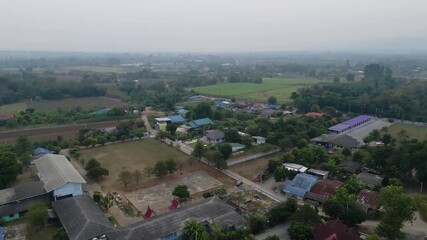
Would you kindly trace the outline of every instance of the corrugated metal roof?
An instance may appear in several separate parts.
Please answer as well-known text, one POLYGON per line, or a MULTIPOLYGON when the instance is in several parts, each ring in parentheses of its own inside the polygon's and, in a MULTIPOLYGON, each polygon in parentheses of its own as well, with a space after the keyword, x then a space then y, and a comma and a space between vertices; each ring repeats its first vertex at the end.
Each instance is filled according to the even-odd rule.
POLYGON ((316 177, 307 174, 301 173, 297 174, 290 184, 286 185, 283 191, 286 193, 301 197, 304 197, 305 195, 318 180, 316 177))
POLYGON ((52 154, 48 154, 36 160, 35 161, 36 166, 41 175, 41 179, 44 183, 44 187, 47 192, 53 191, 55 189, 62 186, 67 183, 87 183, 71 164, 65 156, 61 155, 52 154))
POLYGON ((357 175, 356 179, 361 182, 371 187, 373 187, 376 185, 381 185, 383 178, 376 174, 374 174, 366 172, 361 172, 361 173, 357 175))
MULTIPOLYGON (((62 199, 52 203, 53 206, 68 236, 70 240, 86 240, 115 231, 115 228, 105 215, 91 198, 85 195, 62 199)), ((110 240, 114 240, 111 237, 110 240)))
POLYGON ((181 208, 167 214, 155 217, 156 218, 149 219, 145 222, 135 224, 129 227, 129 234, 123 239, 130 240, 147 240, 158 239, 171 233, 173 233, 183 228, 185 221, 191 219, 195 219, 199 221, 212 221, 220 225, 226 225, 240 227, 244 225, 243 218, 236 212, 235 212, 233 207, 216 197, 212 197, 201 201, 189 206, 181 208))
POLYGON ((169 212, 169 213, 151 218, 131 225, 122 229, 114 229, 106 216, 102 213, 93 200, 86 196, 79 196, 61 200, 53 203, 53 206, 59 217, 64 228, 69 236, 70 240, 85 240, 105 234, 109 240, 150 240, 157 239, 180 230, 184 227, 184 223, 188 220, 193 219, 200 221, 212 221, 222 226, 234 226, 237 228, 243 226, 244 222, 242 217, 235 211, 233 207, 216 197, 209 198, 169 212))
POLYGON ((44 184, 41 180, 36 182, 32 182, 19 185, 9 188, 1 190, 0 191, 0 205, 6 204, 11 202, 18 201, 29 198, 45 194, 47 192, 44 188, 44 184))
POLYGON ((380 197, 380 192, 368 190, 369 189, 365 189, 361 191, 360 191, 357 196, 357 200, 358 202, 368 206, 372 209, 376 209, 378 201, 380 197))
POLYGON ((312 199, 318 201, 323 202, 329 199, 335 192, 338 187, 342 185, 343 184, 339 181, 326 179, 319 182, 312 187, 309 193, 307 193, 306 198, 312 199))
POLYGON ((209 131, 206 135, 209 139, 214 140, 223 139, 225 136, 224 132, 223 132, 219 130, 211 130, 213 131, 209 131))

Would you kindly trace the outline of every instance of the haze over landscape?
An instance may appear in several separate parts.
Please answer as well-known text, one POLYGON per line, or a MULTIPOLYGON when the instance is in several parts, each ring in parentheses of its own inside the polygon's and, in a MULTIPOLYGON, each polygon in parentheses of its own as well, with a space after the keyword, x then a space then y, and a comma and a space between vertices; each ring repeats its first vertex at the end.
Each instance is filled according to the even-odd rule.
POLYGON ((414 51, 427 50, 427 16, 425 12, 427 2, 423 0, 379 0, 375 1, 363 0, 324 0, 320 1, 304 0, 281 0, 259 1, 254 0, 212 1, 184 0, 137 1, 97 0, 92 1, 78 0, 73 1, 33 0, 16 0, 0 2, 0 29, 2 33, 0 37, 0 50, 86 51, 129 52, 168 51, 218 52, 255 51, 414 51))

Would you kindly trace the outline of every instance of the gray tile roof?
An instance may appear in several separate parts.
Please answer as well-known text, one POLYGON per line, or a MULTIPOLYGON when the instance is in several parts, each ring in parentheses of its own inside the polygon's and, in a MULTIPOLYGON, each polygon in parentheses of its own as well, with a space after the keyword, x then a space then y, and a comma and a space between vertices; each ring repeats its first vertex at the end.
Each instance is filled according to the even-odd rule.
POLYGON ((49 197, 47 193, 45 193, 38 196, 35 196, 21 200, 9 203, 4 205, 0 205, 0 217, 27 211, 30 204, 34 202, 42 202, 46 204, 50 203, 50 201, 49 197))
POLYGON ((129 240, 147 240, 158 239, 169 234, 176 232, 182 229, 186 221, 190 219, 196 219, 199 221, 212 221, 220 225, 233 225, 236 227, 241 227, 244 223, 243 218, 236 212, 235 212, 233 207, 216 197, 212 197, 183 208, 178 209, 167 214, 155 217, 146 221, 129 226, 129 232, 124 239, 129 240))
POLYGON ((383 178, 376 174, 374 174, 366 172, 361 172, 361 173, 357 175, 356 179, 361 182, 369 186, 369 187, 373 187, 376 185, 381 185, 383 178))
POLYGON ((36 181, 38 182, 32 182, 5 189, 1 190, 0 191, 0 205, 2 205, 16 201, 18 201, 37 196, 42 195, 46 193, 46 191, 44 188, 44 183, 40 181, 36 181))
POLYGON ((66 157, 62 155, 50 154, 46 154, 46 155, 36 160, 35 161, 36 166, 41 175, 41 179, 44 183, 45 190, 48 192, 52 191, 57 188, 62 186, 67 183, 87 183, 71 164, 66 157))
POLYGON ((79 196, 61 200, 53 203, 53 206, 59 217, 63 226, 71 240, 87 240, 94 236, 107 235, 109 240, 149 240, 158 239, 169 234, 179 231, 183 228, 185 221, 192 219, 196 219, 199 221, 212 221, 220 225, 226 225, 240 227, 244 224, 243 218, 235 211, 233 207, 216 197, 209 198, 175 210, 163 215, 156 216, 150 219, 142 221, 121 229, 115 229, 104 214, 102 213, 93 200, 86 196, 79 196))
MULTIPOLYGON (((53 206, 70 240, 87 240, 107 233, 117 231, 112 224, 91 198, 85 195, 62 199, 52 203, 53 206)), ((110 240, 114 240, 114 238, 110 238, 110 240)))
POLYGON ((223 132, 219 130, 211 130, 213 131, 209 131, 206 135, 209 139, 214 140, 223 139, 225 136, 224 132, 223 132))

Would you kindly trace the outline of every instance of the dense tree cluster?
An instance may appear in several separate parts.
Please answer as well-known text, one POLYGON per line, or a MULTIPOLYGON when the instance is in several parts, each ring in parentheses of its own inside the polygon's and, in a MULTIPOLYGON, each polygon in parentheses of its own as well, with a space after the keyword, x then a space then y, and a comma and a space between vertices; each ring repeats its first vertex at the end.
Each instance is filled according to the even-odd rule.
POLYGON ((332 107, 341 112, 349 112, 369 114, 384 117, 410 120, 415 121, 427 121, 427 83, 422 81, 409 81, 392 78, 390 69, 377 64, 371 64, 365 67, 365 78, 363 81, 351 83, 336 83, 317 85, 309 88, 301 89, 298 93, 294 93, 292 96, 295 107, 304 112, 310 111, 312 106, 316 104, 322 109, 328 107, 332 107))
POLYGON ((57 81, 54 79, 13 79, 10 77, 0 77, 0 105, 11 103, 30 98, 34 98, 38 97, 43 99, 54 100, 61 99, 67 97, 80 97, 99 96, 103 96, 106 94, 106 90, 92 84, 88 84, 72 81, 57 81))
POLYGON ((6 188, 10 182, 14 181, 18 175, 22 173, 22 166, 17 160, 17 159, 14 148, 12 146, 8 145, 3 145, 5 146, 0 146, 0 189, 6 188))

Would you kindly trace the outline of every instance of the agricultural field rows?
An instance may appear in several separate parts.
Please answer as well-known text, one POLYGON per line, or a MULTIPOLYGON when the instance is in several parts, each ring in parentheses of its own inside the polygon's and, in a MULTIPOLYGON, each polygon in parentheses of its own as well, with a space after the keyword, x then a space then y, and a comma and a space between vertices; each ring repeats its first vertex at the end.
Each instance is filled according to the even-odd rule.
POLYGON ((0 114, 11 113, 18 113, 25 110, 27 108, 33 108, 37 111, 51 111, 55 110, 59 108, 64 109, 69 109, 80 106, 81 107, 122 107, 127 104, 117 99, 105 97, 86 97, 84 98, 71 98, 59 100, 49 100, 33 101, 21 102, 10 104, 0 106, 0 114))
POLYGON ((187 90, 193 90, 199 94, 223 97, 235 97, 236 99, 256 101, 265 101, 270 96, 276 96, 278 103, 287 103, 291 102, 290 96, 294 91, 307 86, 327 82, 327 81, 308 78, 294 78, 290 79, 286 78, 263 78, 263 83, 259 84, 253 83, 226 83, 206 86, 191 88, 187 90))

